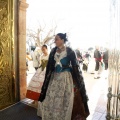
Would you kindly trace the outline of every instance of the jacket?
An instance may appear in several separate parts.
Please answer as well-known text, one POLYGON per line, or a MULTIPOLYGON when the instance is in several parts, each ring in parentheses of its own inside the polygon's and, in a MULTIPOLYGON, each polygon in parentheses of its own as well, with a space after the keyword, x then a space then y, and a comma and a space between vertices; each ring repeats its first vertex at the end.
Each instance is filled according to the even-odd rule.
POLYGON ((103 55, 103 60, 106 64, 108 61, 108 50, 104 52, 103 55))
POLYGON ((94 56, 95 60, 101 62, 102 58, 100 52, 96 49, 94 52, 94 56))

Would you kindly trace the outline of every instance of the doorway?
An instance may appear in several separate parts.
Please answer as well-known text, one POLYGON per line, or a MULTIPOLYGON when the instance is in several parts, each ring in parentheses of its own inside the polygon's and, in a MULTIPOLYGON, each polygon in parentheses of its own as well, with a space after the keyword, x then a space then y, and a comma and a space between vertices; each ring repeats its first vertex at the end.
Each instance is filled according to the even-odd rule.
MULTIPOLYGON (((42 1, 39 0, 35 2, 31 1, 33 0, 28 0, 29 7, 27 11, 27 31, 28 33, 26 47, 27 45, 27 51, 31 52, 31 48, 35 46, 36 44, 34 43, 38 43, 36 38, 39 37, 41 43, 43 42, 45 37, 46 37, 52 28, 51 36, 53 36, 53 37, 50 42, 47 42, 51 49, 54 45, 52 43, 55 34, 60 32, 67 33, 68 35, 69 41, 68 45, 69 45, 74 49, 78 49, 82 52, 83 56, 87 52, 89 48, 92 48, 92 51, 94 51, 96 45, 100 47, 102 52, 103 52, 105 48, 109 46, 110 28, 110 21, 109 16, 110 18, 109 7, 109 0, 103 1, 105 0, 83 0, 71 1, 67 0, 63 1, 64 0, 58 1, 54 0, 50 1, 46 0, 42 1), (40 34, 39 35, 36 33, 40 32, 40 34)), ((89 105, 91 114, 88 120, 95 119, 104 120, 106 115, 107 97, 108 79, 104 79, 104 72, 102 72, 101 77, 100 79, 94 79, 94 74, 88 73, 90 72, 84 72, 83 70, 83 73, 89 98, 89 105)), ((32 77, 35 72, 34 68, 32 68, 32 62, 29 62, 31 67, 29 72, 27 72, 28 74, 28 84, 32 77)), ((95 69, 95 62, 93 66, 93 69, 95 69)))

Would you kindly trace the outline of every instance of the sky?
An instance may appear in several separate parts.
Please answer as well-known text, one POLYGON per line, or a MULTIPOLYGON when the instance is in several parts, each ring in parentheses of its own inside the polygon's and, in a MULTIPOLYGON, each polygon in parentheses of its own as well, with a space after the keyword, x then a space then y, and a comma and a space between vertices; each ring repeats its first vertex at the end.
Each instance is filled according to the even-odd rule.
POLYGON ((68 38, 73 48, 86 48, 97 45, 104 45, 105 42, 109 40, 109 28, 110 22, 109 9, 109 0, 33 0, 27 0, 27 2, 29 5, 28 9, 27 10, 27 28, 31 28, 35 31, 38 27, 40 23, 41 26, 47 25, 48 29, 57 24, 56 34, 57 33, 68 33, 68 38))

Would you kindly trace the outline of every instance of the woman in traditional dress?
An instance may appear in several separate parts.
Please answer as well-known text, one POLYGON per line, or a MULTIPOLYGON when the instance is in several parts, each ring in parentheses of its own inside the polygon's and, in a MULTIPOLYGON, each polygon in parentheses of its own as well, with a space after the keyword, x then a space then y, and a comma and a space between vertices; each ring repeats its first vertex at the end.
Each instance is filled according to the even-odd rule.
POLYGON ((27 92, 26 97, 30 99, 34 100, 34 103, 37 103, 35 101, 39 100, 38 99, 41 91, 41 88, 43 84, 45 76, 46 68, 46 67, 48 60, 49 56, 47 47, 48 46, 44 45, 42 47, 42 52, 43 54, 41 56, 40 66, 39 67, 34 75, 31 80, 27 88, 27 92))
POLYGON ((42 88, 39 100, 40 101, 42 102, 42 120, 85 120, 89 114, 89 111, 87 103, 88 99, 87 95, 86 94, 85 86, 83 78, 78 62, 76 58, 75 52, 70 48, 69 47, 65 47, 65 43, 67 40, 66 34, 64 34, 60 33, 56 35, 55 40, 56 47, 52 49, 51 53, 50 54, 47 66, 45 78, 42 88))
MULTIPOLYGON (((42 77, 43 79, 41 79, 42 84, 44 79, 45 76, 46 68, 49 56, 48 51, 48 49, 46 45, 43 45, 42 47, 42 51, 43 55, 41 57, 41 66, 40 64, 41 71, 44 71, 40 74, 42 75, 38 75, 40 76, 39 79, 42 77)), ((38 102, 38 106, 37 113, 38 116, 42 117, 41 112, 41 104, 42 103, 38 102)), ((41 88, 38 90, 41 91, 41 88)))

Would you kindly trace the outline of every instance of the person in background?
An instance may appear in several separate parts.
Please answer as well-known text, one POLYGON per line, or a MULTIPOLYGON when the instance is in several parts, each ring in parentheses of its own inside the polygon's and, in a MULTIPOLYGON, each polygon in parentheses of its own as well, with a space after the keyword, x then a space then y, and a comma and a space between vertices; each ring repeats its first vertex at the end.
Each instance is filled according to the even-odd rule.
POLYGON ((88 71, 88 61, 85 57, 84 59, 82 69, 85 73, 88 71))
POLYGON ((94 56, 96 64, 95 67, 95 72, 94 79, 99 79, 100 77, 98 73, 100 66, 102 58, 102 57, 99 50, 99 46, 96 46, 96 48, 94 52, 94 56))
POLYGON ((77 59, 80 65, 81 70, 82 70, 83 60, 82 55, 79 50, 80 49, 76 49, 75 51, 77 59))
POLYGON ((105 72, 104 70, 105 75, 105 79, 107 79, 108 75, 107 71, 108 73, 108 48, 106 48, 106 50, 103 54, 103 60, 105 67, 105 72))
POLYGON ((88 69, 88 73, 93 74, 94 74, 95 70, 95 66, 94 68, 95 65, 94 52, 93 48, 90 52, 90 56, 91 56, 89 60, 88 69))
POLYGON ((83 62, 83 66, 82 69, 85 73, 86 72, 88 71, 89 59, 90 56, 88 52, 85 52, 84 57, 82 58, 84 58, 83 62))
MULTIPOLYGON (((48 58, 49 58, 48 48, 47 45, 44 45, 42 46, 42 52, 43 54, 41 55, 41 60, 40 60, 41 62, 40 62, 40 68, 41 68, 41 71, 43 71, 43 72, 41 72, 41 75, 40 75, 40 80, 42 83, 43 85, 44 79, 43 80, 41 79, 41 75, 43 75, 45 77, 46 67, 48 62, 48 58)), ((38 109, 37 109, 37 114, 38 116, 42 117, 42 105, 41 102, 38 102, 38 109)), ((39 91, 41 91, 41 88, 40 89, 39 91)), ((42 77, 43 78, 43 77, 42 77)), ((38 78, 39 79, 39 78, 38 78)), ((41 87, 42 87, 42 86, 41 87)))
POLYGON ((35 69, 36 70, 39 68, 40 62, 39 63, 40 59, 40 53, 38 52, 39 48, 40 47, 36 47, 32 49, 33 51, 31 54, 31 55, 33 62, 33 66, 35 69))
POLYGON ((28 51, 26 54, 26 61, 27 71, 29 71, 29 61, 33 60, 32 59, 28 51))
POLYGON ((37 114, 38 116, 42 117, 41 114, 40 107, 40 103, 37 101, 40 95, 41 88, 44 81, 45 74, 46 70, 46 66, 48 61, 49 54, 48 53, 48 49, 47 45, 43 45, 41 49, 42 51, 42 52, 40 60, 40 65, 39 67, 31 79, 28 85, 27 90, 26 97, 30 99, 34 100, 33 103, 36 107, 36 105, 38 106, 38 110, 37 114))
POLYGON ((90 57, 91 57, 88 51, 87 51, 85 55, 86 60, 87 58, 87 60, 89 64, 90 57))

